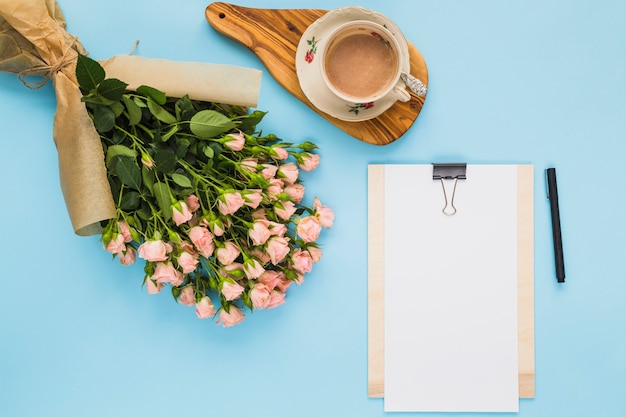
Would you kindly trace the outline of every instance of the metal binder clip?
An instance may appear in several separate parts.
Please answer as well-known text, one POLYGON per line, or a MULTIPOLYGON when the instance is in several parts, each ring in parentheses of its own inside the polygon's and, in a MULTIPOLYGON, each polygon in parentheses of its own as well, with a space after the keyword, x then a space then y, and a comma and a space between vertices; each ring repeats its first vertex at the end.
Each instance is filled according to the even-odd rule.
POLYGON ((445 204, 442 211, 445 215, 452 216, 458 211, 454 205, 454 200, 457 183, 459 179, 464 180, 466 179, 466 163, 451 163, 447 164, 433 164, 433 180, 440 180, 444 196, 445 204), (454 185, 449 205, 444 180, 454 180, 454 185), (451 206, 451 211, 448 211, 448 206, 451 206))

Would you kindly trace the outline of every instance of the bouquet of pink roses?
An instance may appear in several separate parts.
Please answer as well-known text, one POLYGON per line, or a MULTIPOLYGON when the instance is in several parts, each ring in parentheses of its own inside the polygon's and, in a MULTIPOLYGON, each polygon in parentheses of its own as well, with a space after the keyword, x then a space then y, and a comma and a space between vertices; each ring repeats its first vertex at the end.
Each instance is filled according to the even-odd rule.
POLYGON ((125 265, 134 263, 138 257, 145 260, 144 284, 150 294, 158 293, 168 285, 176 302, 194 307, 198 318, 217 317, 217 323, 227 327, 240 323, 244 318, 243 310, 273 308, 285 302, 286 291, 292 283, 300 283, 322 255, 317 241, 322 228, 332 227, 334 212, 315 198, 311 207, 302 204, 305 189, 299 176, 300 170, 312 171, 320 162, 314 143, 295 144, 284 142, 274 135, 263 135, 255 130, 265 113, 223 104, 194 101, 187 97, 171 98, 148 85, 128 92, 126 83, 116 79, 107 79, 103 68, 95 61, 79 55, 75 73, 86 105, 105 150, 107 174, 117 208, 115 217, 104 224, 102 235, 103 246, 125 265))

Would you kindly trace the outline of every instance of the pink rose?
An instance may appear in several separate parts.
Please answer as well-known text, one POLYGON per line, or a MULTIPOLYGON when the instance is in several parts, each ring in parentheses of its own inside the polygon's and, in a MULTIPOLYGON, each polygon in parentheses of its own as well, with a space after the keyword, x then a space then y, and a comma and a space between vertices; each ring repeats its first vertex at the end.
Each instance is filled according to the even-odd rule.
POLYGON ((296 227, 296 232, 304 242, 315 242, 318 238, 322 228, 319 221, 316 217, 310 216, 306 216, 308 217, 301 218, 296 227))
POLYGON ((152 157, 148 154, 144 153, 142 153, 141 157, 141 161, 143 165, 147 167, 149 169, 153 167, 154 165, 154 161, 152 157))
POLYGON ((118 227, 120 232, 123 236, 124 238, 124 242, 127 243, 131 242, 133 240, 128 223, 124 221, 120 221, 119 223, 118 221, 118 227))
POLYGON ((213 304, 211 300, 208 296, 203 296, 200 301, 195 304, 197 317, 200 319, 205 319, 210 317, 215 314, 215 309, 213 304))
POLYGON ((190 242, 185 240, 181 240, 179 244, 180 251, 184 251, 188 252, 194 256, 197 256, 198 254, 194 247, 194 245, 190 242))
POLYGON ((253 223, 252 228, 248 230, 248 235, 252 241, 255 246, 262 245, 268 240, 271 235, 271 233, 267 225, 268 222, 264 220, 258 220, 253 223))
POLYGON ((295 282, 297 285, 301 285, 304 281, 304 272, 298 271, 299 270, 294 270, 292 271, 296 274, 296 278, 292 279, 291 282, 295 282))
POLYGON ((248 259, 244 264, 244 271, 248 279, 256 279, 265 271, 263 267, 258 260, 254 259, 248 259))
POLYGON ((244 191, 242 195, 244 199, 244 204, 250 208, 255 209, 259 206, 262 201, 262 190, 258 189, 254 189, 252 190, 248 190, 244 191))
POLYGON ((117 254, 122 265, 130 265, 136 262, 136 252, 134 248, 130 247, 128 247, 125 252, 119 253, 117 254))
POLYGON ((265 308, 269 305, 270 299, 270 290, 265 284, 261 283, 256 283, 250 292, 250 299, 254 308, 257 309, 261 309, 265 308))
POLYGON ((310 272, 312 269, 312 259, 310 253, 307 251, 303 251, 297 248, 294 252, 291 258, 292 263, 295 270, 303 273, 310 272))
POLYGON ((265 163, 261 165, 262 169, 261 173, 262 175, 265 179, 269 179, 274 178, 278 170, 278 167, 274 165, 265 163))
POLYGON ((189 237, 201 255, 208 259, 212 255, 215 248, 213 241, 213 236, 209 230, 205 227, 199 226, 194 226, 189 232, 189 237))
POLYGON ((323 206, 317 196, 314 200, 315 217, 316 216, 323 227, 328 228, 332 227, 334 219, 334 212, 327 206, 323 206))
POLYGON ((217 249, 216 254, 219 262, 223 265, 228 265, 235 261, 236 258, 240 255, 240 251, 236 245, 232 242, 229 241, 224 244, 224 247, 217 249))
POLYGON ((242 132, 240 132, 236 134, 229 134, 226 136, 226 140, 224 144, 227 147, 234 151, 241 151, 243 148, 245 144, 245 138, 242 132))
POLYGON ((191 194, 187 196, 186 201, 188 207, 191 212, 195 212, 196 211, 200 208, 200 204, 199 200, 197 196, 193 194, 191 194))
POLYGON ((275 236, 268 240, 266 251, 270 257, 271 262, 273 265, 277 265, 288 255, 290 251, 287 238, 275 236))
POLYGON ((251 218, 255 220, 267 220, 267 215, 264 209, 262 208, 251 213, 251 218))
POLYGON ((184 223, 190 220, 193 216, 193 215, 186 203, 187 202, 179 201, 172 206, 172 217, 176 225, 179 226, 184 223))
POLYGON ((282 292, 286 292, 288 288, 289 288, 294 281, 291 280, 286 278, 286 276, 283 276, 283 279, 277 284, 276 288, 282 292))
POLYGON ((126 250, 126 246, 124 242, 124 236, 121 234, 116 234, 114 238, 110 240, 108 244, 106 245, 105 250, 112 254, 116 254, 121 253, 126 250))
POLYGON ((264 265, 270 262, 270 258, 268 254, 265 252, 264 248, 254 248, 249 251, 250 256, 252 256, 259 260, 260 263, 264 265))
POLYGON ((275 290, 273 290, 270 294, 269 303, 268 301, 267 309, 271 309, 279 306, 285 303, 286 294, 283 292, 275 290))
POLYGON ((220 212, 225 215, 235 214, 239 209, 243 206, 245 202, 243 198, 239 192, 229 192, 231 193, 226 193, 221 196, 218 201, 218 208, 220 212))
POLYGON ((316 154, 312 154, 307 152, 307 153, 302 154, 298 161, 298 166, 305 171, 312 171, 318 167, 320 161, 320 157, 316 154))
POLYGON ((153 262, 160 261, 164 261, 168 259, 168 248, 165 243, 161 240, 148 240, 139 246, 138 251, 138 256, 145 260, 153 262))
POLYGON ((274 208, 275 213, 280 219, 285 220, 289 220, 291 216, 295 213, 297 209, 294 203, 290 201, 285 201, 283 202, 279 202, 275 203, 274 208))
POLYGON ((239 164, 243 170, 251 172, 256 173, 257 171, 258 160, 254 158, 247 158, 239 162, 239 164))
POLYGON ((181 268, 183 273, 188 274, 195 271, 199 261, 197 257, 193 256, 190 252, 184 251, 178 256, 177 260, 178 264, 181 268))
POLYGON ((227 312, 224 309, 220 310, 220 315, 216 324, 221 324, 225 327, 230 327, 240 323, 244 320, 244 315, 239 308, 233 305, 229 305, 229 312, 227 312))
POLYGON ((289 156, 288 152, 287 150, 283 148, 278 146, 275 146, 271 148, 271 149, 273 153, 278 159, 282 160, 286 160, 289 156))
POLYGON ((210 222, 210 227, 214 235, 215 236, 219 237, 223 236, 223 235, 225 231, 225 227, 223 223, 220 219, 215 219, 210 222))
POLYGON ((305 188, 302 184, 296 183, 297 184, 292 184, 287 186, 284 188, 284 192, 292 199, 297 203, 301 202, 304 196, 305 192, 305 188))
POLYGON ((158 283, 149 277, 146 277, 145 282, 148 294, 156 294, 160 292, 163 287, 163 283, 158 283))
POLYGON ((274 200, 278 199, 275 197, 283 192, 283 183, 280 179, 273 178, 269 180, 269 185, 266 190, 269 196, 274 200))
POLYGON ((233 281, 224 280, 222 283, 221 293, 223 294, 226 300, 231 301, 236 299, 240 297, 245 288, 233 281))
POLYGON ((191 286, 187 286, 185 287, 184 287, 179 297, 179 298, 178 302, 184 305, 191 306, 195 305, 195 299, 194 288, 191 286))
POLYGON ((278 178, 281 178, 284 184, 293 184, 298 179, 299 171, 297 167, 294 163, 290 162, 291 163, 284 164, 279 168, 278 173, 278 178))
POLYGON ((158 283, 168 283, 174 286, 180 286, 184 280, 183 274, 175 268, 171 262, 159 262, 156 266, 154 273, 151 278, 158 283))
POLYGON ((285 224, 276 222, 270 221, 268 226, 271 234, 275 236, 278 236, 282 237, 286 234, 287 230, 287 226, 285 224))
POLYGON ((270 289, 268 290, 272 290, 277 287, 285 277, 284 273, 273 270, 266 270, 258 279, 258 281, 266 286, 270 289))
POLYGON ((307 249, 310 255, 311 255, 312 261, 314 263, 316 263, 320 261, 322 257, 322 250, 319 248, 313 246, 309 246, 307 249))

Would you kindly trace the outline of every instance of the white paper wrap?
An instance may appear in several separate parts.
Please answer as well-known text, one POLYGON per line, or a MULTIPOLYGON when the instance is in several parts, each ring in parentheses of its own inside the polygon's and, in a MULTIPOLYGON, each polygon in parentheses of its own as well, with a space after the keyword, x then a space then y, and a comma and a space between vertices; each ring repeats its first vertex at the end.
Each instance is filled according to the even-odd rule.
POLYGON ((257 107, 262 72, 258 70, 230 65, 194 62, 182 62, 148 58, 131 55, 118 55, 99 62, 105 69, 107 78, 117 78, 129 84, 128 88, 134 90, 141 85, 147 85, 162 91, 171 97, 181 97, 187 94, 191 99, 250 107, 257 107))

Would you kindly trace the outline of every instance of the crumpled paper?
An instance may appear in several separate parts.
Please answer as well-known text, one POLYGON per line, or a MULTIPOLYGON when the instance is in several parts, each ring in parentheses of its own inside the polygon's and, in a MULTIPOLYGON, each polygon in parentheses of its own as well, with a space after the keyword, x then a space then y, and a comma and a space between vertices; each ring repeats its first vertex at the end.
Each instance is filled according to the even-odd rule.
MULTIPOLYGON (((0 0, 0 71, 16 73, 28 88, 39 88, 49 79, 53 81, 57 102, 53 126, 53 137, 58 153, 58 162, 61 187, 70 219, 76 234, 83 236, 93 235, 101 232, 100 222, 115 217, 116 209, 107 178, 102 147, 99 136, 81 100, 82 96, 75 75, 75 69, 78 53, 86 55, 86 51, 77 38, 67 32, 65 20, 56 0, 0 0), (44 77, 33 81, 32 76, 44 77)), ((261 71, 225 65, 198 63, 184 63, 131 56, 116 56, 102 62, 109 78, 118 78, 127 83, 131 89, 143 84, 156 88, 173 97, 180 97, 186 93, 193 99, 252 107, 256 107, 260 88, 261 71)))

